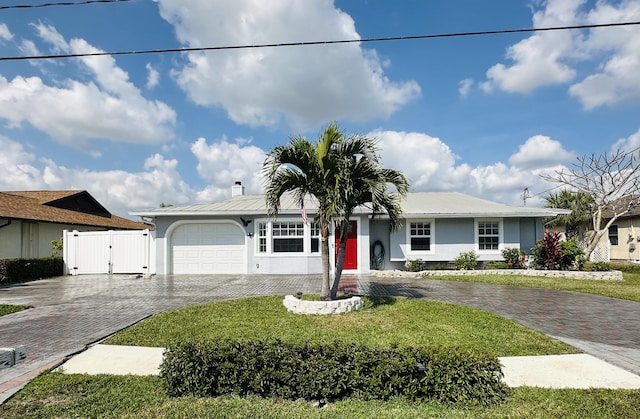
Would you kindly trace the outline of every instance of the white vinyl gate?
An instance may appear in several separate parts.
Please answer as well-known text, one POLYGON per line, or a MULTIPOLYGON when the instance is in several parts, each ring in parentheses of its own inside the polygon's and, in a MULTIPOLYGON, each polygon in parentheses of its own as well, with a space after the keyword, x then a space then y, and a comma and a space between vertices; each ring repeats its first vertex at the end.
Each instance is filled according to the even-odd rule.
POLYGON ((149 230, 105 231, 92 231, 82 232, 65 230, 63 234, 63 257, 67 274, 75 275, 88 274, 151 274, 155 263, 154 259, 155 248, 152 235, 149 230))

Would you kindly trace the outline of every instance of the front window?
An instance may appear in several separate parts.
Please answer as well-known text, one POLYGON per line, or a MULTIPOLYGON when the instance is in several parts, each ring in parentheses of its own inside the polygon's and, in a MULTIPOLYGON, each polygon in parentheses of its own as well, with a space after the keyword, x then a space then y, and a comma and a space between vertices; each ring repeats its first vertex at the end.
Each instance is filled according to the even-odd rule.
POLYGON ((267 251, 267 224, 265 223, 259 223, 258 226, 258 251, 261 253, 266 253, 267 251))
POLYGON ((499 230, 499 221, 482 221, 478 223, 478 240, 479 250, 498 250, 500 237, 499 230))
POLYGON ((609 227, 608 234, 609 240, 611 245, 618 245, 619 243, 618 230, 618 225, 612 225, 609 227))
POLYGON ((314 253, 318 253, 319 251, 320 233, 320 228, 318 223, 312 223, 310 228, 311 230, 311 252, 314 253))
POLYGON ((272 224, 273 248, 273 253, 299 253, 303 252, 304 234, 304 224, 301 222, 275 222, 272 224))
POLYGON ((431 222, 410 222, 410 235, 411 251, 431 251, 431 222))

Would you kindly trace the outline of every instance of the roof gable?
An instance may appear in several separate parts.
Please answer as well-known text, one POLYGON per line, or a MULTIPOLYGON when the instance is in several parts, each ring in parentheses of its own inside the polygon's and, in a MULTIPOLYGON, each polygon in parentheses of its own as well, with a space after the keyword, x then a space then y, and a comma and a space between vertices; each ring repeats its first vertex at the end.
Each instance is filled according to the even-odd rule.
POLYGON ((32 198, 37 200, 41 205, 45 205, 53 207, 105 217, 110 217, 111 213, 86 191, 80 190, 75 190, 71 191, 27 191, 7 192, 10 194, 32 198))

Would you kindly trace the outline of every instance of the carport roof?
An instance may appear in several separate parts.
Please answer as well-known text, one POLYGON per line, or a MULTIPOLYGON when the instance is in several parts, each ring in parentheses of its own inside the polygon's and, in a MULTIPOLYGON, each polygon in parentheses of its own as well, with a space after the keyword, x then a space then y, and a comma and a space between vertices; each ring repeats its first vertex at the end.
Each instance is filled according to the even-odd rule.
MULTIPOLYGON (((561 209, 512 206, 498 203, 455 192, 420 192, 409 193, 402 203, 403 218, 455 218, 478 217, 554 217, 560 214, 567 214, 568 210, 561 209)), ((266 203, 264 195, 239 195, 217 203, 206 203, 167 207, 148 210, 132 211, 131 215, 146 217, 161 217, 165 216, 182 217, 186 216, 255 215, 266 215, 266 203)), ((290 194, 285 194, 281 201, 280 214, 298 214, 301 209, 290 194)), ((305 208, 311 215, 317 211, 317 205, 314 200, 308 199, 305 203, 305 208)), ((367 208, 361 207, 356 213, 371 213, 367 208)))

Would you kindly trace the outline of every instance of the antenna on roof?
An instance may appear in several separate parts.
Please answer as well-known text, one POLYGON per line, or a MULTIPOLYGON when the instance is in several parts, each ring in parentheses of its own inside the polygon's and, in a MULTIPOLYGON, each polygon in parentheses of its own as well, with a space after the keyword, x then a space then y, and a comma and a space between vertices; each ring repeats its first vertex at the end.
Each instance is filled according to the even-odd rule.
POLYGON ((528 187, 525 187, 522 194, 521 195, 521 199, 523 199, 523 205, 526 206, 527 199, 532 197, 529 192, 529 191, 528 187))

